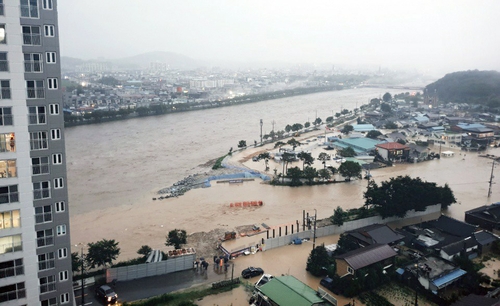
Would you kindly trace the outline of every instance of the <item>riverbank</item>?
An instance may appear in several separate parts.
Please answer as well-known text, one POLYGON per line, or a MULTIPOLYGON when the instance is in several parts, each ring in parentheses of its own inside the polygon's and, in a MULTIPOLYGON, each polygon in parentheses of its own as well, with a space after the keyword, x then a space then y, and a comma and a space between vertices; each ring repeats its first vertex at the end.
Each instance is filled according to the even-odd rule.
POLYGON ((244 96, 220 101, 202 102, 190 102, 182 104, 159 104, 164 106, 159 108, 157 103, 152 107, 143 108, 143 110, 134 109, 122 114, 116 111, 100 111, 98 115, 92 113, 86 118, 81 116, 65 115, 64 122, 66 128, 77 126, 94 124, 118 121, 144 117, 155 116, 178 113, 239 105, 296 96, 307 95, 321 92, 336 91, 346 89, 344 86, 326 86, 324 87, 315 87, 297 88, 291 89, 244 96))

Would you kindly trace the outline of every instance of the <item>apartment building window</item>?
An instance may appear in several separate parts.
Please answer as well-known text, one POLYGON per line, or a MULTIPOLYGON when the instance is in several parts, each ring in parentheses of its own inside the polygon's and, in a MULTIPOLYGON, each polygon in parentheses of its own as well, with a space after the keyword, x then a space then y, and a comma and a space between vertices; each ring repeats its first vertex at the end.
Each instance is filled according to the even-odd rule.
POLYGON ((41 45, 41 41, 40 28, 39 26, 22 26, 23 40, 23 44, 26 45, 41 45))
POLYGON ((59 280, 60 282, 65 281, 67 281, 69 279, 69 275, 67 270, 59 272, 59 280))
POLYGON ((41 247, 46 246, 53 245, 54 240, 53 237, 53 230, 51 229, 47 229, 45 230, 37 231, 37 247, 41 247))
POLYGON ((1 237, 0 240, 0 254, 11 253, 22 250, 22 239, 20 234, 17 235, 1 237))
POLYGON ((4 134, 0 134, 0 152, 15 152, 15 134, 13 133, 2 133, 4 134))
POLYGON ((51 139, 54 140, 60 140, 61 138, 61 130, 59 129, 51 129, 51 139))
POLYGON ((3 17, 4 13, 4 5, 3 0, 0 0, 0 15, 2 15, 3 17))
POLYGON ((25 298, 26 296, 25 286, 24 282, 20 282, 20 283, 13 284, 1 287, 0 288, 0 303, 18 299, 25 298))
POLYGON ((56 213, 64 212, 65 210, 65 202, 63 201, 59 201, 61 202, 56 202, 55 205, 55 209, 56 213))
POLYGON ((53 154, 52 157, 52 162, 54 165, 61 164, 62 164, 62 154, 60 153, 56 153, 58 154, 53 154))
POLYGON ((53 219, 52 214, 52 206, 50 205, 44 205, 46 206, 36 207, 35 208, 35 220, 36 224, 51 222, 52 222, 53 219))
POLYGON ((61 248, 59 249, 58 250, 58 258, 61 259, 66 258, 67 256, 67 248, 61 248))
POLYGON ((55 178, 54 181, 54 189, 60 189, 64 187, 63 180, 63 178, 55 178))
POLYGON ((46 62, 52 64, 56 63, 56 52, 46 52, 46 62))
POLYGON ((0 80, 0 99, 11 99, 11 95, 10 82, 9 80, 0 80))
POLYGON ((14 259, 16 260, 11 260, 3 262, 0 262, 0 279, 19 275, 23 275, 24 273, 23 259, 14 259))
POLYGON ((9 71, 9 67, 7 57, 7 52, 0 52, 0 71, 9 71))
POLYGON ((29 80, 31 81, 26 81, 27 91, 27 97, 30 99, 41 99, 45 98, 44 92, 44 81, 42 80, 29 80))
MULTIPOLYGON (((4 37, 0 38, 0 44, 5 44, 7 43, 7 39, 6 35, 7 36, 5 24, 0 24, 0 33, 3 35, 0 35, 4 37)), ((3 9, 3 6, 2 7, 3 9)))
POLYGON ((43 131, 39 132, 34 132, 30 133, 30 140, 31 150, 40 150, 47 149, 48 147, 48 137, 47 132, 43 131))
POLYGON ((37 182, 33 183, 34 197, 35 200, 42 199, 50 198, 50 182, 48 181, 44 181, 42 182, 37 182))
POLYGON ((4 178, 17 177, 17 171, 16 160, 14 159, 12 160, 0 160, 0 178, 4 178))
POLYGON ((53 1, 51 0, 43 0, 43 9, 48 10, 52 10, 53 8, 53 1))
POLYGON ((22 0, 20 1, 21 5, 20 4, 21 12, 21 17, 32 18, 37 18, 39 17, 38 8, 38 1, 36 0, 22 0))
POLYGON ((59 104, 49 104, 49 111, 50 115, 59 115, 60 113, 60 109, 59 104))
POLYGON ((12 107, 0 107, 0 126, 9 126, 13 125, 12 107))
POLYGON ((32 175, 48 174, 49 172, 49 158, 47 157, 37 157, 31 159, 32 163, 32 175))
POLYGON ((51 252, 47 253, 38 255, 38 266, 39 271, 47 270, 52 269, 55 267, 55 259, 54 252, 51 252))
POLYGON ((45 37, 54 37, 55 35, 55 26, 53 25, 44 25, 44 33, 45 37))
POLYGON ((40 292, 41 294, 54 291, 56 290, 56 279, 55 275, 51 275, 46 277, 42 277, 39 279, 40 285, 40 292))
POLYGON ((42 54, 40 53, 25 53, 24 56, 24 64, 25 72, 29 72, 38 73, 43 72, 43 67, 42 54))
POLYGON ((45 106, 30 106, 32 107, 28 107, 29 115, 29 124, 34 125, 42 124, 46 124, 46 110, 45 106))
POLYGON ((58 225, 56 228, 56 230, 57 236, 61 236, 66 235, 66 225, 58 225))
POLYGON ((0 230, 5 229, 14 228, 18 228, 21 226, 20 221, 20 210, 18 209, 16 210, 0 212, 0 230))
POLYGON ((55 298, 50 298, 52 299, 42 300, 41 302, 41 306, 57 306, 57 299, 55 298))
POLYGON ((53 90, 58 89, 58 79, 56 78, 48 78, 47 80, 48 88, 49 90, 53 90))
POLYGON ((8 186, 0 186, 0 204, 10 203, 14 203, 19 201, 18 189, 18 185, 12 185, 8 186))
POLYGON ((60 296, 60 302, 61 304, 65 304, 69 303, 69 293, 65 293, 61 295, 60 296))

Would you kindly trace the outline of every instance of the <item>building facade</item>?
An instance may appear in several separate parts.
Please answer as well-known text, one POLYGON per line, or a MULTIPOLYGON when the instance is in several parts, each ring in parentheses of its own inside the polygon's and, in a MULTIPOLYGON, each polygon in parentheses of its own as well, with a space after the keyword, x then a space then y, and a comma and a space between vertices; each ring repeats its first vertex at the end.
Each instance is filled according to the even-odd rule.
POLYGON ((57 14, 57 0, 0 0, 0 194, 0 305, 71 305, 75 302, 73 297, 69 222, 62 104, 60 61, 57 14))

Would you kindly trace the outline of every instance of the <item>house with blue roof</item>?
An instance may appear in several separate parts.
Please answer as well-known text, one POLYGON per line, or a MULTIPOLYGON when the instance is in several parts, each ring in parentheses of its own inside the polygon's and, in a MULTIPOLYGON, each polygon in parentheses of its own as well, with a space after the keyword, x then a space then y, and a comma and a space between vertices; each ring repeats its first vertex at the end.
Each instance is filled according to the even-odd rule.
POLYGON ((336 140, 335 142, 329 143, 329 145, 339 150, 349 147, 353 148, 357 155, 367 155, 374 150, 376 145, 386 142, 382 140, 376 140, 364 137, 359 138, 345 138, 336 140))
POLYGON ((372 130, 376 130, 376 128, 371 124, 356 124, 358 125, 353 125, 353 131, 356 132, 368 132, 372 130))

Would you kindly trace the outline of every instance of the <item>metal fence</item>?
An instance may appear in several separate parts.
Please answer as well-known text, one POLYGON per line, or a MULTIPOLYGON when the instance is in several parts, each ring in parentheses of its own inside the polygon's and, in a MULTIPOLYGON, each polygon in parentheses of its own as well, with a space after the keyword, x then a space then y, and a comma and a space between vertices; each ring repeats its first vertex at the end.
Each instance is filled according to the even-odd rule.
MULTIPOLYGON (((339 234, 352 230, 373 224, 384 224, 395 221, 405 220, 417 217, 421 217, 437 213, 441 211, 441 204, 437 204, 432 206, 428 206, 425 211, 414 211, 412 210, 408 212, 405 218, 391 217, 384 219, 380 216, 375 216, 357 220, 346 222, 341 226, 333 225, 316 228, 316 238, 339 234)), ((313 230, 307 230, 301 232, 268 239, 264 239, 263 251, 291 244, 293 240, 297 238, 302 239, 308 238, 309 239, 313 239, 313 230)))
POLYGON ((169 257, 168 260, 157 262, 147 263, 136 265, 113 268, 106 269, 106 282, 110 283, 113 281, 124 281, 142 278, 152 276, 162 275, 179 271, 193 269, 193 264, 196 258, 196 253, 175 257, 169 257))

